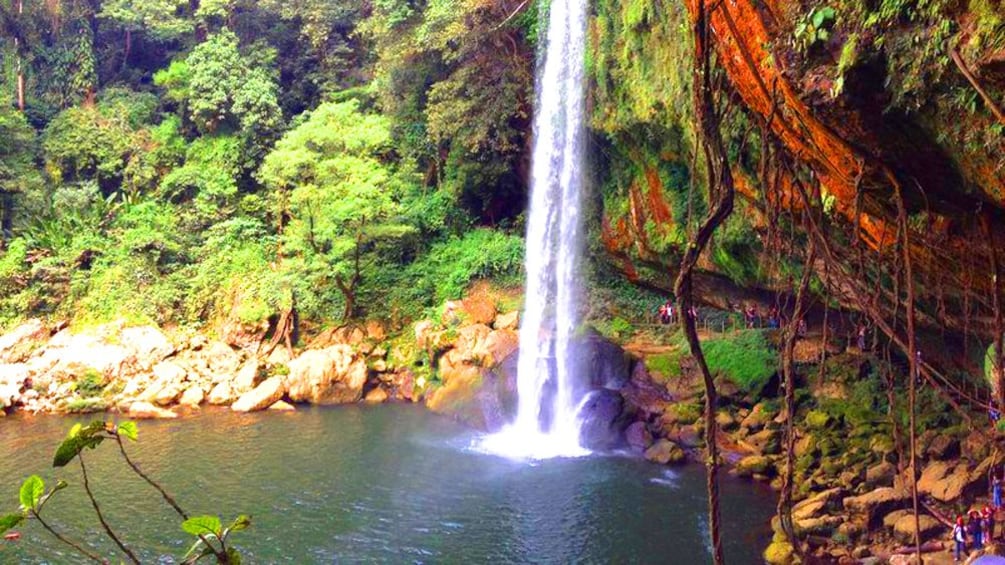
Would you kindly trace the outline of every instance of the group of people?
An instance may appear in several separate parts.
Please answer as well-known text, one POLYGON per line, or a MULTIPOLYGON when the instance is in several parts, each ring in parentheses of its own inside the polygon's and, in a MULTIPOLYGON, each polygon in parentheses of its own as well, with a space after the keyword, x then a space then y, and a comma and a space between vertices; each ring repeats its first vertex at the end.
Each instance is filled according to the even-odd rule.
MULTIPOLYGON (((658 307, 658 315, 660 322, 664 325, 669 325, 676 324, 678 320, 678 310, 672 299, 667 299, 667 301, 658 307)), ((692 306, 690 312, 693 319, 698 320, 698 312, 696 308, 692 306)))
POLYGON ((1003 481, 1000 476, 995 475, 992 480, 992 506, 985 506, 982 510, 972 509, 966 516, 958 515, 952 533, 955 549, 954 554, 956 561, 960 561, 970 550, 978 550, 996 539, 995 524, 996 513, 1002 508, 1003 481))

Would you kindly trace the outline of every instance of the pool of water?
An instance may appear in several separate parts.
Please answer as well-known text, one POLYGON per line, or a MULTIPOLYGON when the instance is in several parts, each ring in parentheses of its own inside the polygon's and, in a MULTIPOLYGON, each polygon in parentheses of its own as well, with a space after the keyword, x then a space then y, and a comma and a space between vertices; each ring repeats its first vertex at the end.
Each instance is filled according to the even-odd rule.
MULTIPOLYGON (((140 442, 130 447, 133 459, 168 488, 190 513, 251 514, 254 525, 234 540, 250 563, 329 563, 340 562, 423 563, 707 563, 704 476, 699 466, 670 469, 617 454, 527 463, 483 454, 470 447, 479 440, 475 432, 413 406, 307 408, 294 413, 235 414, 227 410, 206 410, 198 416, 172 421, 140 422, 140 442)), ((71 484, 44 511, 56 527, 118 561, 112 545, 104 539, 82 492, 78 465, 57 471, 50 467, 55 447, 75 418, 17 416, 0 419, 0 514, 16 509, 20 480, 36 472, 48 482, 61 477, 71 484)), ((176 563, 189 545, 176 517, 157 494, 119 464, 113 444, 85 453, 92 482, 107 518, 145 563, 176 563)), ((729 563, 760 563, 774 503, 771 491, 748 482, 725 479, 722 486, 725 549, 729 563)), ((75 563, 81 560, 31 523, 19 542, 0 542, 0 563, 75 563)))

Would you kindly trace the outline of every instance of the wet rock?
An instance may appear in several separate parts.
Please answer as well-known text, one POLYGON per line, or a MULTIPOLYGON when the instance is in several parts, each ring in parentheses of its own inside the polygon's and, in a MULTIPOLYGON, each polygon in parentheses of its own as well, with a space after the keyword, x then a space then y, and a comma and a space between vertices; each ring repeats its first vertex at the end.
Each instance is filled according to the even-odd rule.
POLYGON ((644 456, 647 460, 660 464, 672 464, 683 463, 686 459, 686 455, 682 448, 666 439, 660 439, 645 451, 644 456))
POLYGON ((770 423, 774 416, 773 414, 769 412, 763 402, 755 405, 748 415, 743 418, 739 426, 751 432, 756 432, 760 430, 770 423))
POLYGON ((347 345, 337 345, 319 350, 308 350, 288 364, 289 374, 286 378, 288 385, 290 399, 296 402, 309 402, 315 404, 336 404, 358 402, 362 397, 363 387, 367 379, 367 368, 364 360, 355 356, 352 348, 347 345))
POLYGON ((755 454, 773 455, 780 453, 781 449, 780 434, 777 430, 764 429, 747 437, 739 443, 755 454))
POLYGON ((623 398, 616 391, 602 389, 591 393, 588 400, 584 403, 580 412, 582 423, 580 438, 581 444, 590 449, 612 449, 621 445, 623 440, 624 423, 620 420, 623 412, 623 398))
POLYGON ((761 455, 750 455, 739 460, 733 470, 734 475, 741 477, 750 477, 756 474, 767 475, 772 468, 771 461, 768 457, 761 455))
POLYGON ((253 390, 245 393, 236 401, 231 405, 231 409, 238 412, 248 412, 264 410, 282 398, 285 392, 285 383, 281 377, 270 377, 261 383, 253 390))
POLYGON ((641 421, 636 421, 628 426, 625 431, 625 440, 631 448, 642 451, 648 448, 652 443, 653 439, 651 434, 647 428, 645 423, 641 421))
POLYGON ((592 388, 604 388, 614 390, 621 390, 629 382, 631 365, 629 357, 621 347, 591 330, 576 345, 581 352, 581 367, 590 372, 592 388))
MULTIPOLYGON (((431 391, 425 398, 426 405, 430 410, 453 418, 473 427, 487 431, 496 431, 512 419, 516 408, 516 378, 518 354, 514 353, 495 367, 491 369, 464 362, 456 351, 452 350, 440 357, 439 370, 442 386, 431 391)), ((406 371, 401 374, 408 380, 411 374, 406 371)), ((398 386, 400 392, 404 385, 398 386)))
POLYGON ((645 364, 637 361, 632 368, 630 380, 624 388, 620 391, 628 406, 645 416, 665 413, 673 399, 664 386, 659 385, 654 382, 645 364))
POLYGON ((378 404, 386 402, 388 399, 388 393, 382 388, 378 387, 369 391, 364 398, 365 402, 373 404, 378 404))
POLYGON ((177 414, 170 410, 158 407, 146 401, 137 401, 130 404, 128 414, 130 418, 139 419, 170 419, 177 418, 177 414))
POLYGON ((280 400, 270 405, 268 410, 288 412, 296 411, 296 408, 292 405, 282 400, 280 400))

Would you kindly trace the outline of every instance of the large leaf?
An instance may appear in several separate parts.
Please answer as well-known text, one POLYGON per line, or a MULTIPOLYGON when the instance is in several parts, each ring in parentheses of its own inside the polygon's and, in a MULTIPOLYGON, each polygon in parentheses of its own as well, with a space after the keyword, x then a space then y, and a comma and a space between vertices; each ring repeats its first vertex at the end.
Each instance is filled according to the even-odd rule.
POLYGON ((53 462, 53 467, 63 467, 76 458, 83 449, 88 448, 95 449, 105 438, 100 434, 106 430, 106 424, 102 421, 93 421, 85 427, 78 423, 72 427, 66 438, 57 449, 53 462))
POLYGON ((0 534, 1 534, 21 524, 25 518, 23 513, 14 513, 0 516, 0 534))
POLYGON ((20 489, 19 498, 21 505, 24 510, 28 510, 35 509, 45 491, 45 487, 43 479, 37 475, 32 475, 24 481, 20 489))
POLYGON ((134 442, 137 441, 138 435, 138 428, 136 422, 132 421, 125 421, 118 424, 117 434, 127 438, 134 442))
POLYGON ((212 535, 217 537, 221 536, 222 525, 220 519, 215 516, 207 516, 196 516, 185 520, 182 524, 182 530, 192 535, 199 536, 212 535))

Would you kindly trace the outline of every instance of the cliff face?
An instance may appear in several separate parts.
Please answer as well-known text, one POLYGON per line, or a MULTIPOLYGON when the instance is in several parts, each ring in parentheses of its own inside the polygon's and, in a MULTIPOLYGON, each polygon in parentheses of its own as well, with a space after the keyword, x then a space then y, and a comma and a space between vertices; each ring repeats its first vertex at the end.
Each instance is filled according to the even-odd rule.
MULTIPOLYGON (((995 251, 1005 239, 1005 122, 999 110, 1005 98, 1005 6, 995 2, 943 3, 837 1, 827 6, 788 0, 729 0, 714 4, 711 15, 724 121, 741 203, 703 264, 710 281, 726 278, 746 288, 785 288, 789 283, 784 264, 807 238, 796 214, 803 206, 803 195, 824 205, 833 262, 843 274, 824 277, 824 260, 815 266, 830 293, 849 307, 859 307, 864 296, 892 312, 902 300, 891 281, 900 270, 897 192, 902 193, 922 324, 991 339, 995 251), (780 260, 773 249, 781 229, 787 242, 780 260)), ((595 22, 595 107, 595 128, 607 142, 611 173, 603 184, 604 202, 601 237, 616 264, 633 280, 668 280, 688 228, 703 214, 703 164, 693 161, 694 134, 689 130, 689 79, 688 24, 697 4, 659 11, 654 1, 609 2, 600 1, 595 22), (676 45, 668 55, 667 39, 676 45)))

